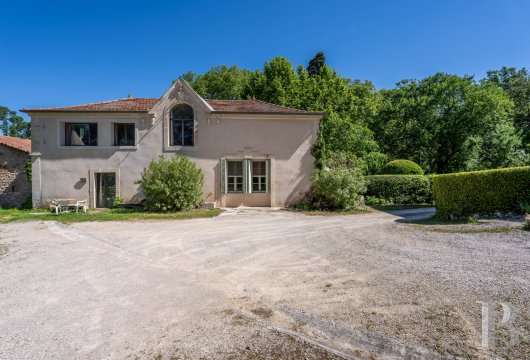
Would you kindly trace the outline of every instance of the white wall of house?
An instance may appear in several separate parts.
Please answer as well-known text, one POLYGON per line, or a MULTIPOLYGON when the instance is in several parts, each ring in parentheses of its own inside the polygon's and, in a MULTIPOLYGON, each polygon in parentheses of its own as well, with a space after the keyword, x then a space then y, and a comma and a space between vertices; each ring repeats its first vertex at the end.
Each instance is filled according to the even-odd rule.
POLYGON ((60 198, 87 199, 95 207, 95 173, 100 172, 115 172, 117 176, 118 193, 126 202, 137 203, 142 199, 141 191, 134 182, 140 178, 142 170, 153 160, 161 155, 169 157, 179 154, 187 157, 201 168, 204 174, 204 201, 219 206, 247 205, 252 206, 286 206, 297 202, 309 188, 314 159, 311 154, 311 148, 316 139, 320 114, 269 114, 215 113, 186 83, 176 82, 149 113, 97 113, 31 112, 32 125, 33 191, 35 206, 46 206, 48 199, 60 198), (267 194, 225 194, 221 188, 221 159, 270 159, 270 186, 267 194), (195 127, 193 147, 170 146, 170 126, 169 115, 172 108, 181 102, 190 105, 194 110, 195 127), (64 123, 96 122, 98 130, 98 146, 65 146, 64 123), (136 145, 132 147, 113 147, 113 124, 118 122, 134 123, 136 130, 136 145))

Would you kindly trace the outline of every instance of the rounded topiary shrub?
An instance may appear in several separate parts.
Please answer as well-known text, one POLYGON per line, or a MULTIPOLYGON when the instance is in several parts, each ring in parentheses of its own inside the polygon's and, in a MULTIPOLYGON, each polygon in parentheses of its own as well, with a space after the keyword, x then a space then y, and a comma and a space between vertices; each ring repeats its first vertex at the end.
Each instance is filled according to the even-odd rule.
POLYGON ((186 210, 200 206, 202 202, 203 188, 203 182, 204 180, 202 172, 196 165, 185 157, 181 156, 177 156, 170 159, 160 156, 159 160, 153 160, 149 165, 142 173, 141 178, 137 183, 141 186, 145 199, 145 209, 152 211, 173 211, 186 210))
POLYGON ((394 160, 387 163, 384 169, 383 174, 390 174, 411 175, 423 175, 424 173, 423 169, 416 163, 410 160, 398 159, 399 160, 394 160))

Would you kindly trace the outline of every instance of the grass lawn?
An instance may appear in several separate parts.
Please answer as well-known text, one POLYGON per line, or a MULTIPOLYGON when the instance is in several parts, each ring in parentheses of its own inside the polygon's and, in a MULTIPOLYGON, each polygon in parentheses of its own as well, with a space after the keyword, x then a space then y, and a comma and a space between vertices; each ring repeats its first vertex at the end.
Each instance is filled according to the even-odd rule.
POLYGON ((221 209, 196 209, 187 211, 164 213, 158 213, 146 212, 134 209, 119 209, 97 210, 92 210, 85 214, 72 212, 64 213, 58 215, 51 213, 47 210, 12 210, 14 209, 4 210, 0 209, 0 224, 18 221, 56 221, 64 223, 68 223, 90 221, 120 221, 153 220, 179 220, 197 218, 206 218, 218 216, 222 211, 221 209))

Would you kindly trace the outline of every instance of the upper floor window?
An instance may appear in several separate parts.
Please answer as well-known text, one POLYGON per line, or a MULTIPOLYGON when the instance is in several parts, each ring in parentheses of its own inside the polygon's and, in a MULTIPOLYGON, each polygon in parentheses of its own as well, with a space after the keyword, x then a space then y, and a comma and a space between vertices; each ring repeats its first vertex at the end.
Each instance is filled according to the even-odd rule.
POLYGON ((114 123, 114 146, 135 146, 135 125, 132 123, 114 123))
POLYGON ((172 136, 171 143, 174 146, 194 146, 194 114, 193 110, 190 106, 185 104, 181 104, 176 106, 171 112, 170 120, 171 122, 171 132, 172 136))
POLYGON ((65 123, 65 146, 97 146, 97 123, 65 123))

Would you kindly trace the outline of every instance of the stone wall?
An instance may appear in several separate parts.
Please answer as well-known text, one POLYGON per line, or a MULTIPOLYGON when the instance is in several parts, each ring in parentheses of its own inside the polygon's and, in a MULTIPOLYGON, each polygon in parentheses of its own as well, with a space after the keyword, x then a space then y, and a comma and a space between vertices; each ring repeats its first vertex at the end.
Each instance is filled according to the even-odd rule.
POLYGON ((31 184, 27 179, 24 167, 25 163, 30 160, 29 154, 13 148, 0 144, 0 207, 3 208, 19 207, 31 194, 31 184))

